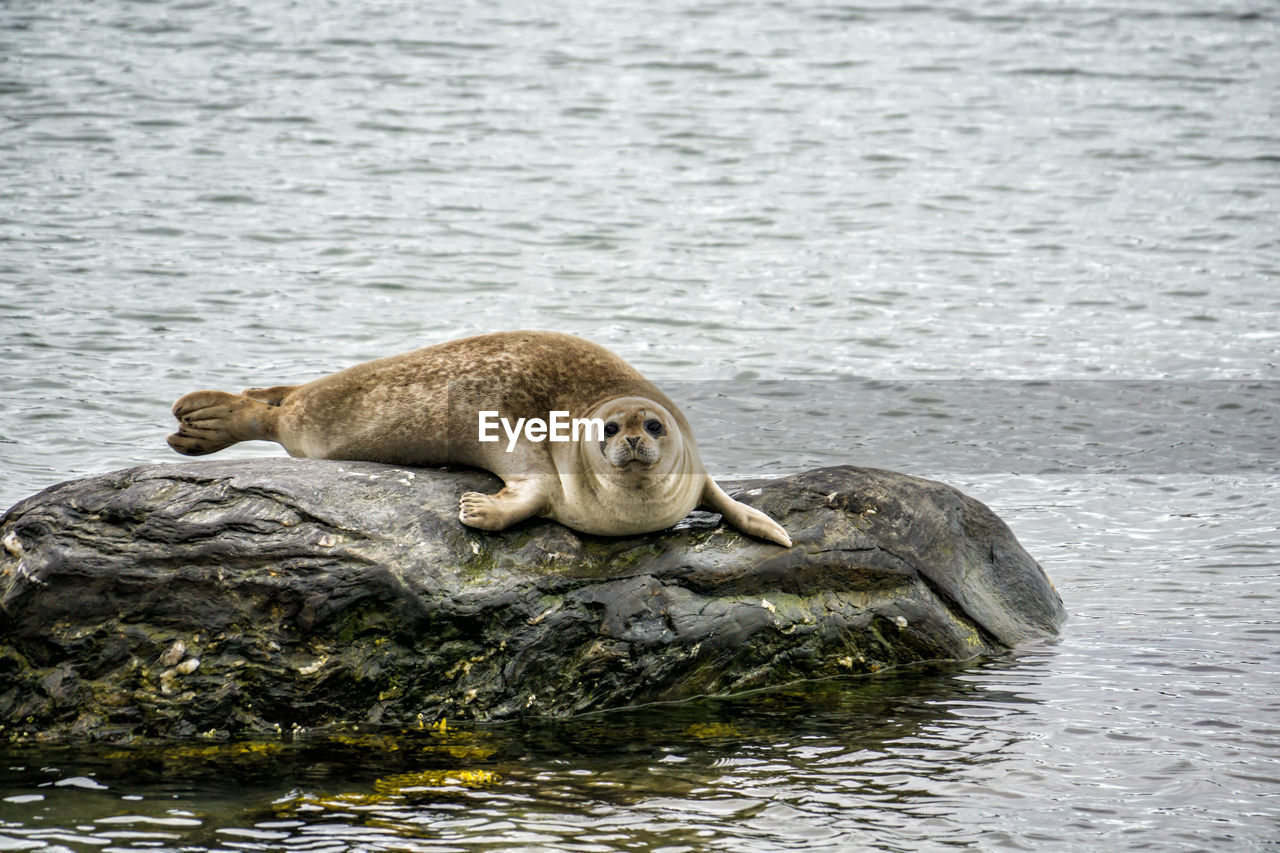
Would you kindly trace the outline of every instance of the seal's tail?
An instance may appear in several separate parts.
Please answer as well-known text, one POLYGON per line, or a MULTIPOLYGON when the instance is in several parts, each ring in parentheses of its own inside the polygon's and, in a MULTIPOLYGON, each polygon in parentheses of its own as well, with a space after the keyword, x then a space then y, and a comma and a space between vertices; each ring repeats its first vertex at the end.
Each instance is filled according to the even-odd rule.
POLYGON ((173 405, 173 413, 180 423, 178 431, 167 437, 168 444, 177 452, 192 456, 210 454, 241 441, 259 439, 274 440, 277 408, 244 395, 217 391, 196 391, 183 396, 173 405))

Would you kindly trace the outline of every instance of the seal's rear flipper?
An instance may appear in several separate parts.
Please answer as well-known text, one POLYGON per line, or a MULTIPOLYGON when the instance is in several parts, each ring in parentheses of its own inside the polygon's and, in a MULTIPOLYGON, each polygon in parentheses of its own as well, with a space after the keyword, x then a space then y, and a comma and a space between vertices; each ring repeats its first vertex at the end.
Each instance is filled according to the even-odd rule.
POLYGON ((180 423, 179 430, 166 439, 173 450, 186 455, 207 455, 241 441, 256 439, 274 439, 275 408, 242 395, 218 391, 197 391, 183 396, 174 404, 173 413, 180 423))
POLYGON ((300 386, 296 385, 282 385, 265 388, 253 388, 247 389, 242 392, 244 396, 270 406, 280 406, 287 395, 300 386))

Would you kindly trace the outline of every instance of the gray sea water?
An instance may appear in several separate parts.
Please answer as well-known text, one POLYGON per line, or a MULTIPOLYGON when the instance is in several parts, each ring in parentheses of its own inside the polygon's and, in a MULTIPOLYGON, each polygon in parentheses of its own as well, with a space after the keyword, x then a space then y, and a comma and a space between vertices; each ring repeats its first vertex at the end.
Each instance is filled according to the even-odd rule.
MULTIPOLYGON (((1272 2, 1161 0, 997 0, 993 2, 544 2, 6 0, 0 21, 0 507, 65 478, 176 458, 164 444, 170 403, 185 391, 303 381, 365 359, 497 328, 558 328, 602 342, 648 373, 687 409, 716 476, 767 476, 844 462, 893 468, 950 482, 994 507, 1053 578, 1071 615, 1060 639, 1002 657, 558 723, 448 729, 414 736, 297 736, 241 745, 0 747, 0 850, 613 850, 1272 849, 1280 832, 1280 114, 1280 12, 1272 2)), ((228 454, 259 457, 279 449, 241 446, 228 454)))

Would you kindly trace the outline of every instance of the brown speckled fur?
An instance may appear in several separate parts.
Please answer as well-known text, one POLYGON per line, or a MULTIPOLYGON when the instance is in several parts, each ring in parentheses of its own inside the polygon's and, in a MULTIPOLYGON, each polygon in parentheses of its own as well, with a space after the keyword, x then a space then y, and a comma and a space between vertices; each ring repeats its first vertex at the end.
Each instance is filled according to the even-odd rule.
POLYGON ((660 528, 678 520, 700 502, 717 510, 738 527, 788 545, 790 540, 772 520, 726 496, 704 471, 690 427, 673 403, 629 364, 603 347, 568 334, 540 331, 513 331, 470 337, 363 363, 302 385, 247 389, 241 394, 203 390, 183 396, 173 407, 181 426, 168 440, 173 449, 188 455, 206 455, 242 440, 276 440, 293 456, 370 461, 412 466, 462 464, 485 468, 503 478, 507 486, 495 496, 463 495, 461 519, 472 526, 496 530, 534 514, 552 517, 589 532, 614 533, 660 528), (513 423, 519 418, 548 418, 550 411, 567 411, 570 418, 588 417, 607 401, 631 399, 623 430, 639 431, 646 400, 670 417, 672 434, 653 440, 666 448, 660 465, 613 470, 607 460, 568 455, 570 451, 522 440, 514 453, 503 451, 500 444, 478 442, 478 411, 494 410, 513 423))

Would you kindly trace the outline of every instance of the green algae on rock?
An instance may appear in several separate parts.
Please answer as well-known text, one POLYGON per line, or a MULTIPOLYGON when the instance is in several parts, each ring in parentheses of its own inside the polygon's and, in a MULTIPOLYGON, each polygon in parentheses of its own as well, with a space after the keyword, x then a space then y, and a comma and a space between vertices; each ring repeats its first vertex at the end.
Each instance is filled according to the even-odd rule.
POLYGON ((613 538, 578 534, 550 521, 531 521, 495 534, 465 528, 455 518, 461 492, 494 490, 498 482, 485 472, 403 468, 367 463, 274 459, 185 463, 135 468, 57 485, 13 506, 0 522, 0 738, 132 738, 265 732, 369 723, 411 727, 436 719, 498 720, 525 715, 554 716, 742 691, 800 680, 869 672, 921 660, 963 660, 1054 634, 1064 617, 1061 601, 1039 566, 989 508, 945 485, 884 470, 840 467, 730 485, 736 497, 779 519, 796 543, 791 550, 747 538, 701 513, 660 534, 613 538))

